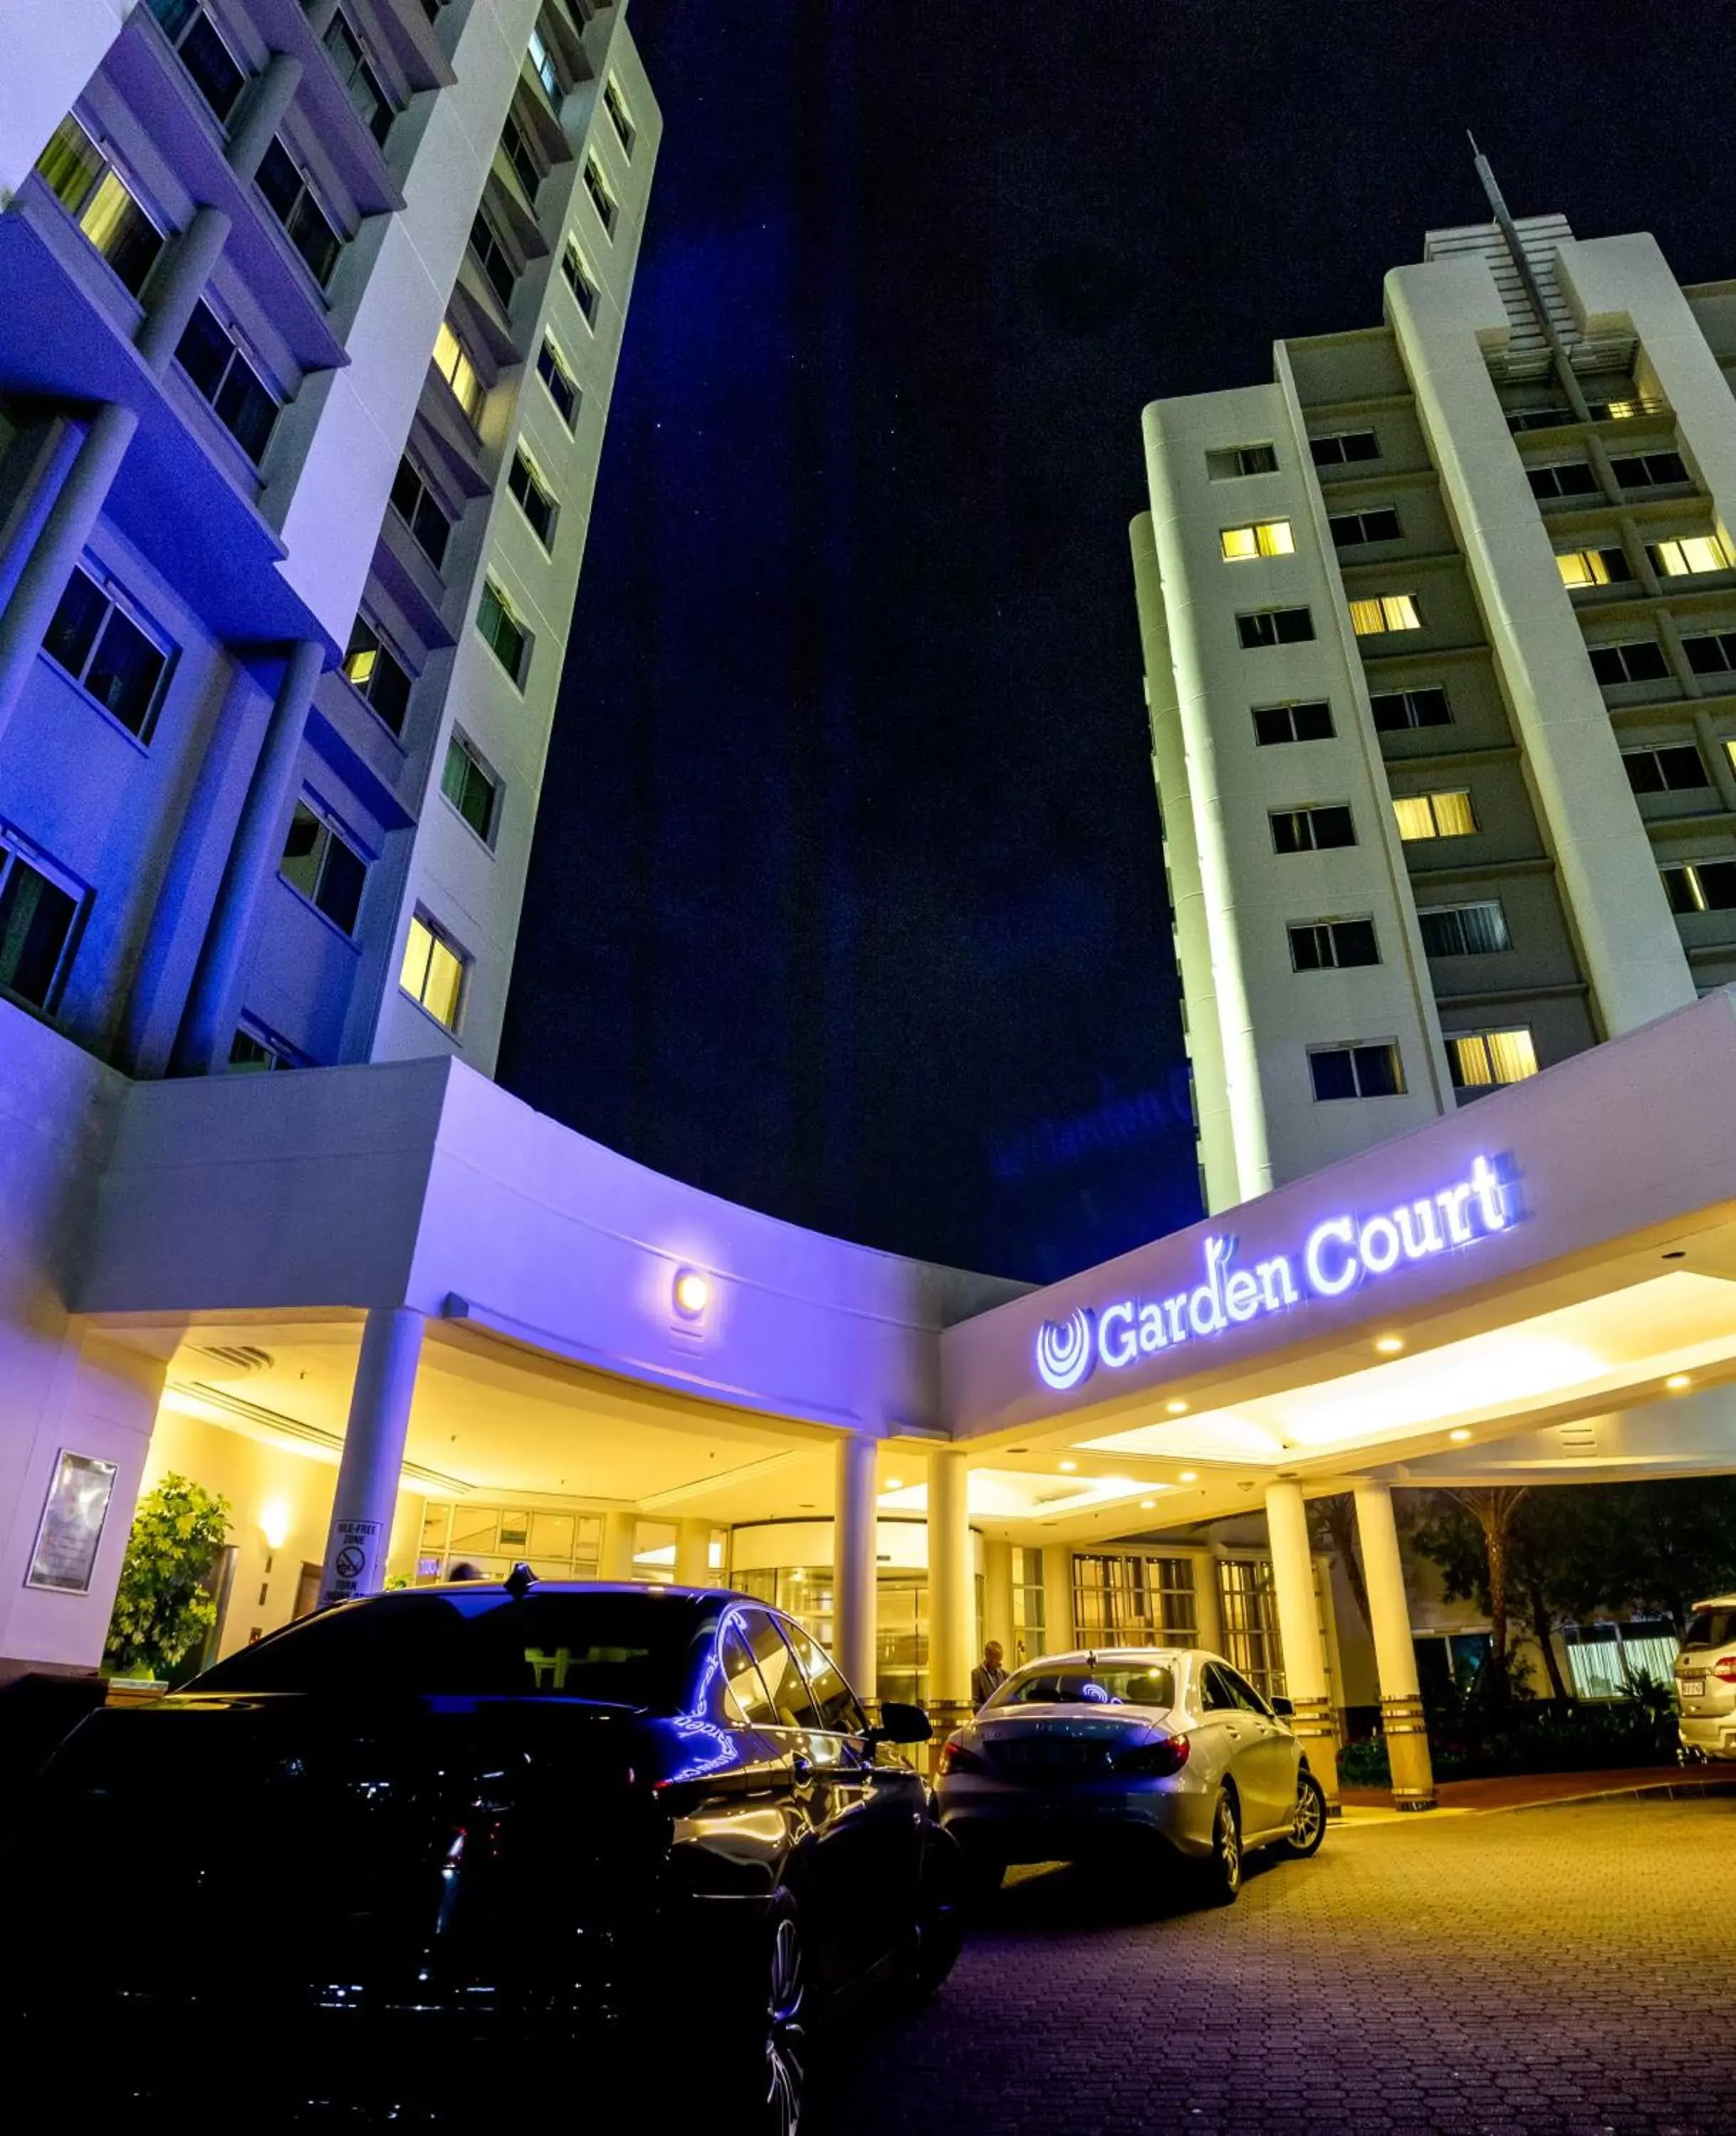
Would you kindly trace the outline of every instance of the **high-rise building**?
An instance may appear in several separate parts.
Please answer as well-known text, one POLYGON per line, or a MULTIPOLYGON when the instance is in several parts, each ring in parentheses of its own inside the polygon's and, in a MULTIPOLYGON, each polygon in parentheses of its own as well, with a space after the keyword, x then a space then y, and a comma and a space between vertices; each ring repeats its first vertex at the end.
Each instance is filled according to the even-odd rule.
POLYGON ((1736 978, 1736 284, 1682 288, 1649 235, 1577 240, 1560 215, 1513 220, 1481 162, 1495 221, 1429 234, 1422 261, 1388 274, 1384 325, 1277 344, 1272 384, 1153 403, 1143 419, 1151 510, 1133 523, 1133 549, 1157 779, 1208 1207, 1221 1210, 1439 1116, 1736 978))
POLYGON ((82 0, 72 8, 27 0, 9 12, 0 140, 0 990, 132 1076, 345 1063, 443 1051, 493 1070, 540 784, 658 138, 659 114, 616 0, 82 0))

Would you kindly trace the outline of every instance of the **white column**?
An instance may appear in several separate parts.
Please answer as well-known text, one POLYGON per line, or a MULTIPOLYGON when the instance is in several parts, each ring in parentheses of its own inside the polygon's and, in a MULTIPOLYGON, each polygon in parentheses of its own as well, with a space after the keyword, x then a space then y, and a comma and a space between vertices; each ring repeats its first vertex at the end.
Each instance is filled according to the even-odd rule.
POLYGON ((637 1512, 632 1509, 605 1513, 599 1575, 602 1580, 620 1582, 630 1581, 639 1576, 635 1564, 638 1519, 637 1512))
POLYGON ((1313 1556, 1305 1502, 1300 1483, 1279 1480, 1267 1486, 1266 1504, 1286 1687, 1293 1708, 1292 1726, 1314 1773, 1325 1791, 1329 1808, 1335 1811, 1339 1802, 1335 1721, 1314 1580, 1313 1556))
POLYGON ((1222 1656, 1225 1653, 1217 1555, 1207 1550, 1198 1554, 1194 1560, 1197 1636, 1199 1645, 1208 1651, 1222 1656))
POLYGON ((1052 1654, 1066 1653, 1074 1648, 1073 1551, 1071 1546, 1046 1542, 1041 1546, 1044 1597, 1044 1652, 1052 1654))
POLYGON ((1395 1805, 1419 1810, 1434 1808, 1436 1797, 1390 1488, 1372 1478, 1354 1485, 1354 1498, 1379 1684, 1383 1731, 1387 1743, 1395 1805))
POLYGON ((834 1656, 847 1680, 864 1700, 877 1697, 877 1581, 876 1527, 878 1440, 862 1433, 848 1433, 839 1440, 834 1457, 834 1656))
POLYGON ((322 1606, 378 1591, 382 1588, 425 1323, 421 1313, 406 1308, 374 1308, 368 1312, 363 1331, 328 1532, 321 1592, 322 1606))
POLYGON ((1012 1545, 1007 1541, 985 1541, 984 1547, 985 1597, 984 1643, 997 1643, 1003 1648, 1004 1664, 1009 1668, 1015 1664, 1012 1571, 1012 1545))
POLYGON ((711 1522, 687 1519, 677 1522, 675 1578, 677 1585, 703 1588, 712 1584, 713 1577, 710 1563, 710 1548, 713 1530, 711 1522))
POLYGON ((929 1661, 928 1688, 931 1704, 968 1705, 975 1616, 968 1503, 968 1462, 962 1449, 936 1449, 928 1458, 929 1661))

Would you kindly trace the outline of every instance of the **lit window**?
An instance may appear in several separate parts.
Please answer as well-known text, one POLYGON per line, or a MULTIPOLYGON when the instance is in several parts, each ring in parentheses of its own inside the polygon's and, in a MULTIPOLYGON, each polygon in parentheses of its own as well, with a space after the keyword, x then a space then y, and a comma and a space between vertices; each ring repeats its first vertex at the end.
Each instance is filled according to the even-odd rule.
POLYGON ((565 92, 561 73, 539 27, 532 27, 528 41, 528 54, 533 70, 552 104, 558 110, 565 92))
POLYGON ((1622 760, 1631 788, 1636 795, 1707 789, 1712 784, 1697 745, 1685 743, 1622 751, 1622 760))
POLYGON ((1556 553, 1555 560, 1563 585, 1575 589, 1628 582, 1631 575, 1622 549, 1618 546, 1601 549, 1556 553))
POLYGON ((1295 548, 1291 524, 1286 518, 1223 529, 1220 535, 1221 553, 1225 561, 1239 561, 1292 554, 1295 548))
POLYGON ((486 579, 477 614, 477 628, 512 679, 522 686, 532 641, 530 634, 519 621, 505 597, 491 578, 486 579))
POLYGON ((425 478, 407 456, 401 459, 391 493, 390 502, 410 529, 421 549, 437 570, 442 565, 453 522, 433 495, 425 478))
POLYGON ((1332 738, 1335 730, 1330 705, 1326 701, 1290 701, 1252 708, 1257 744, 1262 746, 1332 738))
POLYGON ((557 503, 523 446, 516 448, 508 486, 544 549, 550 548, 557 516, 557 503))
POLYGON ((473 428, 478 425, 486 396, 485 388, 462 341, 447 320, 443 319, 437 331, 432 357, 433 365, 450 387, 473 428))
POLYGON ((545 337, 538 352, 536 369, 568 431, 575 428, 580 400, 579 389, 569 368, 551 337, 545 337))
POLYGON ((616 80, 611 74, 606 79, 604 95, 605 105, 624 151, 630 158, 636 138, 636 128, 631 118, 616 80))
POLYGON ((136 296, 161 250, 163 236, 78 119, 70 115, 61 122, 35 167, 96 251, 106 260, 126 288, 136 296))
POLYGON ((419 908, 411 920, 399 982, 401 988, 450 1032, 458 1028, 465 978, 470 960, 465 953, 419 908))
POLYGON ((280 405, 234 336, 202 299, 197 301, 176 351, 176 360, 242 449, 256 465, 262 460, 280 405))
POLYGON ((1736 909, 1736 861, 1702 862, 1668 867, 1660 871, 1672 911, 1679 915, 1736 909))
POLYGON ((1245 650, 1295 643, 1311 641, 1315 635, 1310 609, 1301 606, 1239 614, 1236 618, 1239 643, 1245 650))
POLYGON ((1469 791, 1463 789, 1442 789, 1406 797, 1394 797, 1393 806, 1401 838, 1407 842, 1473 834, 1477 828, 1469 791))
POLYGON ((1722 745, 1733 770, 1736 770, 1736 740, 1726 739, 1722 745))
POLYGON ((135 736, 144 737, 150 725, 168 663, 168 652, 86 570, 79 566, 72 572, 43 639, 42 650, 108 712, 135 736))
POLYGON ((1530 1030, 1519 1028, 1447 1036, 1445 1041, 1452 1084, 1461 1089, 1474 1089, 1509 1085, 1536 1075, 1539 1066, 1530 1030))
POLYGON ((569 242, 562 260, 563 275, 586 322, 594 326, 598 306, 599 286, 596 277, 576 242, 569 242))
POLYGON ((1298 972, 1370 966, 1380 962, 1373 920, 1366 917, 1291 925, 1287 930, 1293 968, 1298 972))
POLYGON ((1217 481, 1276 471, 1277 459, 1274 446, 1267 441, 1251 444, 1210 449, 1206 455, 1208 479, 1217 481))
POLYGON ((220 124, 227 120, 248 78, 209 16, 194 0, 147 0, 147 6, 220 124))
POLYGON ((1452 724, 1452 716, 1446 692, 1437 685, 1412 690, 1374 693, 1370 699, 1373 723, 1377 731, 1385 732, 1452 724))
POLYGON ((1281 854, 1351 847, 1356 843, 1352 813, 1348 805, 1335 804, 1270 812, 1274 851, 1281 854))
MULTIPOLYGON (((1618 687, 1631 682, 1668 679, 1670 671, 1661 648, 1654 638, 1591 646, 1588 649, 1595 677, 1604 686, 1618 687)), ((1687 640, 1690 664, 1699 668, 1694 655, 1694 645, 1699 641, 1687 640)))
POLYGON ((1309 1050, 1309 1061, 1314 1097, 1318 1102, 1405 1094, 1399 1049, 1390 1041, 1366 1044, 1349 1043, 1309 1050))
POLYGON ((1353 630, 1359 637, 1421 629, 1422 620, 1414 595, 1399 594, 1351 600, 1349 604, 1353 630))
POLYGON ((1663 576, 1695 575, 1724 570, 1730 568, 1730 558, 1716 535, 1680 536, 1648 546, 1648 552, 1656 570, 1663 576))
POLYGON ((346 934, 353 932, 367 874, 367 864, 341 834, 304 799, 297 803, 279 867, 282 878, 346 934))
POLYGON ((441 779, 441 793, 480 838, 492 843, 501 785, 471 744, 455 731, 450 740, 441 779))
POLYGON ((1497 900, 1463 905, 1418 909, 1417 917, 1425 953, 1432 957, 1494 954, 1509 949, 1511 944, 1502 906, 1497 900))
POLYGON ((1363 512, 1330 515, 1328 528, 1335 545, 1339 547, 1359 546, 1395 541, 1401 537, 1402 529, 1397 512, 1390 507, 1379 507, 1363 512))
POLYGON ((1310 439, 1311 457, 1316 468, 1374 459, 1380 456, 1376 433, 1370 430, 1318 435, 1310 439))
POLYGON ((606 232, 612 239, 618 216, 618 207, 595 158, 587 156, 583 167, 583 182, 606 232))
POLYGON ((413 680, 404 664, 391 653, 373 626, 358 614, 353 624, 343 664, 344 676, 396 736, 401 735, 413 680))
POLYGON ((85 896, 56 880, 7 843, 0 843, 0 991, 44 1011, 53 1007, 70 965, 71 940, 85 896))

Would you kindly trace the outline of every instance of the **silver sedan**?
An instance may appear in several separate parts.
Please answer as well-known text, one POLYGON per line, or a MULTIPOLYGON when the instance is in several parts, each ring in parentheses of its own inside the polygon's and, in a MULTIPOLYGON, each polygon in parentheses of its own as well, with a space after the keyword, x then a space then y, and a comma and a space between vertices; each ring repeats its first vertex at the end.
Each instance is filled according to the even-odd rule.
POLYGON ((1274 1843, 1300 1857, 1315 1853, 1325 1834, 1325 1796, 1284 1717, 1222 1658, 1196 1648, 1138 1648, 1048 1656, 1022 1666, 941 1749, 936 1770, 941 1823, 963 1845, 978 1890, 993 1889, 1009 1863, 1146 1854, 1193 1866, 1211 1896, 1227 1903, 1238 1894, 1246 1852, 1274 1843))

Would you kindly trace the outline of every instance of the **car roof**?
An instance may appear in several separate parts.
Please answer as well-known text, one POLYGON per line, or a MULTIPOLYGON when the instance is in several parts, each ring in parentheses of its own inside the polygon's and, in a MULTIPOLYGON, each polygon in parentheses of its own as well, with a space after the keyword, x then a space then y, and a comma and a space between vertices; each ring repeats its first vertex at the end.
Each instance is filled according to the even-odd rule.
POLYGON ((1178 1646, 1153 1647, 1122 1647, 1117 1646, 1074 1650, 1038 1656, 1020 1664, 1015 1674, 1073 1665, 1082 1667, 1108 1663, 1129 1663, 1158 1660, 1168 1661, 1194 1656, 1206 1659, 1217 1658, 1208 1650, 1178 1646))
MULTIPOLYGON (((755 1599, 723 1588, 680 1586, 663 1583, 635 1580, 614 1581, 543 1578, 533 1575, 528 1591, 540 1595, 552 1594, 610 1594, 622 1595, 655 1595, 673 1600, 742 1603, 755 1599)), ((505 1591, 505 1580, 486 1579, 473 1580, 447 1580, 388 1590, 387 1595, 475 1595, 493 1590, 505 1591)))
POLYGON ((1736 1593, 1728 1593, 1712 1596, 1695 1602, 1691 1605, 1693 1612, 1696 1613, 1714 1608, 1727 1608, 1736 1607, 1736 1593))

